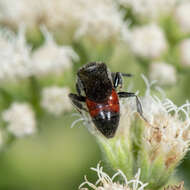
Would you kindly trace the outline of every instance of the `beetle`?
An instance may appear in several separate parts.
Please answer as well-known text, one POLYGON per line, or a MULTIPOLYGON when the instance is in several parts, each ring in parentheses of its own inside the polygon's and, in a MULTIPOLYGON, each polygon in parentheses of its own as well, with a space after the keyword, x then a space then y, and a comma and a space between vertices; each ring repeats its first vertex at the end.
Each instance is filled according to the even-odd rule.
POLYGON ((79 111, 83 110, 84 111, 89 112, 92 120, 96 127, 105 137, 110 138, 114 137, 117 130, 119 124, 120 114, 120 109, 119 98, 123 98, 134 97, 136 98, 137 111, 141 115, 143 114, 142 107, 138 97, 135 93, 131 92, 117 92, 119 87, 121 88, 123 82, 122 77, 130 77, 133 75, 119 72, 110 72, 105 63, 90 62, 79 69, 77 73, 77 77, 76 88, 77 94, 70 93, 69 97, 74 105, 79 111))

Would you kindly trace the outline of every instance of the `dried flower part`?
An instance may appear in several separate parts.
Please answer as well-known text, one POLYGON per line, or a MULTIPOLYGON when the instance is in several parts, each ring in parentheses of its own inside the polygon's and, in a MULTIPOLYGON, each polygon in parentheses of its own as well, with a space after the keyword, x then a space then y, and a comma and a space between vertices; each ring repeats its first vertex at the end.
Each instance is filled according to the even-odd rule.
POLYGON ((177 79, 177 75, 175 67, 170 64, 169 64, 162 62, 154 62, 150 65, 149 72, 149 76, 151 80, 156 80, 160 83, 158 84, 165 85, 171 85, 176 83, 177 79))
POLYGON ((142 183, 140 180, 140 168, 137 173, 133 178, 132 180, 128 180, 124 174, 121 170, 118 170, 118 172, 114 174, 112 178, 108 176, 109 175, 104 172, 103 171, 103 167, 100 167, 100 163, 99 165, 98 163, 97 168, 90 168, 94 171, 96 171, 99 179, 96 181, 95 185, 87 180, 86 176, 85 178, 85 182, 80 185, 79 188, 81 190, 88 190, 88 188, 83 188, 84 185, 88 185, 90 187, 95 190, 144 190, 144 189, 147 185, 147 183, 142 183), (124 184, 121 184, 119 181, 115 182, 114 182, 116 177, 118 177, 118 176, 122 177, 124 180, 124 184))
POLYGON ((120 121, 118 129, 114 138, 108 139, 104 137, 97 131, 88 117, 84 118, 89 120, 87 122, 89 129, 93 129, 93 132, 99 140, 100 146, 112 167, 116 169, 120 169, 124 172, 128 179, 132 179, 132 177, 137 170, 137 168, 141 168, 141 181, 149 183, 148 188, 151 189, 159 189, 167 183, 175 168, 184 157, 189 149, 190 141, 190 132, 189 128, 190 124, 190 104, 187 103, 178 108, 172 101, 168 99, 163 100, 163 101, 156 97, 151 95, 150 90, 151 83, 150 85, 145 77, 144 79, 148 87, 145 96, 141 98, 141 102, 143 109, 144 118, 136 113, 136 102, 132 98, 121 101, 120 104, 121 108, 120 113, 120 121))
POLYGON ((68 88, 64 87, 64 88, 56 86, 50 86, 52 87, 47 87, 43 89, 42 94, 41 106, 50 113, 57 116, 62 114, 63 112, 67 111, 71 111, 72 109, 72 105, 68 97, 68 95, 70 92, 70 90, 68 88))
POLYGON ((7 122, 7 130, 11 133, 17 137, 21 137, 35 133, 36 129, 36 122, 34 113, 30 105, 26 103, 20 103, 14 102, 7 110, 3 111, 2 116, 3 120, 7 122))
POLYGON ((144 57, 147 58, 155 58, 160 57, 163 52, 167 49, 167 43, 165 37, 165 36, 162 30, 158 25, 154 24, 148 24, 150 25, 146 25, 134 28, 131 32, 131 33, 128 37, 128 39, 129 45, 132 51, 138 56, 144 57))
POLYGON ((188 19, 190 16, 190 11, 189 13, 190 7, 190 2, 188 1, 181 1, 181 2, 176 9, 175 13, 175 17, 180 26, 181 30, 186 33, 189 33, 190 31, 190 20, 188 19))
POLYGON ((166 190, 184 190, 184 182, 182 182, 178 185, 172 185, 165 188, 163 189, 166 190))
POLYGON ((180 63, 185 66, 190 66, 190 51, 189 53, 190 45, 190 40, 189 38, 184 40, 180 43, 180 56, 181 60, 180 63))

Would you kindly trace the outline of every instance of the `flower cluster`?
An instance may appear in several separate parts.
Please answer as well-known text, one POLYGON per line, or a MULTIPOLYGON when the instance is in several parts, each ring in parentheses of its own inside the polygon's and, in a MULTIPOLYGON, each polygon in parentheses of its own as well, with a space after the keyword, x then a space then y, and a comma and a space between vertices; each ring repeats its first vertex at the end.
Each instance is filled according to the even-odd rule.
POLYGON ((122 13, 120 12, 117 4, 112 0, 97 0, 99 1, 90 0, 87 2, 84 0, 73 1, 65 0, 35 0, 30 2, 27 0, 21 0, 5 1, 1 0, 0 3, 1 10, 3 13, 0 18, 0 22, 10 25, 17 26, 22 23, 23 23, 32 28, 44 24, 53 31, 60 28, 66 28, 78 38, 85 35, 89 35, 94 39, 102 40, 100 39, 109 39, 113 37, 117 37, 118 34, 120 34, 124 24, 122 13))
POLYGON ((147 183, 144 183, 140 181, 140 168, 138 171, 134 178, 134 179, 128 181, 128 180, 124 173, 120 170, 118 170, 118 172, 114 174, 112 178, 107 174, 104 172, 103 171, 103 167, 100 167, 100 163, 99 165, 98 163, 97 168, 91 168, 92 170, 97 172, 98 178, 99 178, 95 184, 96 184, 95 186, 94 184, 89 182, 85 176, 85 182, 80 185, 79 188, 81 190, 87 190, 87 188, 81 188, 85 185, 87 185, 95 190, 144 190, 144 189, 147 185, 147 183), (122 177, 124 180, 124 184, 120 184, 118 180, 118 182, 114 182, 114 179, 119 176, 122 177))
POLYGON ((136 113, 136 102, 132 99, 124 100, 120 102, 121 107, 120 114, 120 121, 118 129, 114 138, 108 139, 101 135, 95 128, 94 124, 90 121, 88 117, 84 118, 88 120, 88 128, 91 129, 99 141, 99 144, 111 165, 116 169, 121 169, 130 180, 139 167, 141 170, 141 181, 150 183, 148 184, 149 189, 159 188, 167 183, 175 168, 181 160, 182 160, 189 149, 190 143, 190 111, 189 113, 190 106, 189 102, 179 107, 178 107, 168 99, 161 100, 157 97, 150 94, 150 85, 145 77, 144 79, 147 85, 147 90, 145 96, 141 98, 141 102, 143 109, 143 117, 136 113))
POLYGON ((188 1, 182 1, 176 9, 175 12, 175 16, 176 20, 178 23, 180 27, 183 32, 188 33, 190 32, 190 22, 188 18, 190 15, 189 8, 190 10, 190 2, 188 1))
POLYGON ((42 94, 42 99, 41 104, 43 108, 54 115, 59 115, 63 113, 65 111, 70 111, 72 110, 72 106, 70 101, 68 95, 70 91, 69 89, 65 87, 51 86, 52 87, 47 87, 43 89, 42 94))
POLYGON ((33 52, 32 51, 31 59, 33 72, 37 77, 49 74, 62 74, 64 70, 67 70, 71 68, 72 64, 72 60, 78 60, 79 58, 78 56, 70 46, 59 46, 54 40, 51 34, 44 28, 43 27, 43 32, 45 37, 45 41, 43 45, 33 52))
POLYGON ((189 66, 190 64, 190 54, 188 50, 189 50, 190 46, 190 38, 188 39, 183 40, 180 44, 180 54, 181 64, 183 64, 185 66, 189 66))
MULTIPOLYGON (((61 116, 66 112, 70 112, 72 108, 68 95, 72 86, 76 72, 84 64, 90 61, 98 61, 95 59, 109 60, 110 68, 118 67, 117 71, 128 72, 134 71, 137 77, 141 72, 146 73, 151 80, 156 81, 165 88, 169 95, 174 92, 181 95, 184 89, 184 97, 177 100, 181 101, 189 96, 190 38, 190 2, 186 0, 182 1, 176 0, 76 0, 5 0, 0 0, 0 107, 0 146, 5 142, 4 137, 8 136, 12 138, 21 137, 35 133, 38 122, 47 112, 56 116, 61 116), (174 84, 179 84, 178 89, 174 84)), ((190 103, 178 107, 169 99, 162 100, 150 93, 150 86, 145 78, 148 87, 146 93, 141 99, 143 110, 143 117, 136 113, 136 105, 133 98, 120 101, 120 122, 115 138, 107 139, 101 135, 93 124, 88 114, 82 112, 83 117, 73 122, 73 127, 78 121, 82 121, 97 138, 100 145, 108 160, 115 169, 121 169, 113 178, 119 174, 124 177, 124 184, 115 182, 104 173, 99 165, 97 171, 99 178, 96 186, 87 181, 81 187, 86 184, 95 189, 124 189, 128 190, 159 189, 166 184, 178 164, 184 157, 189 149, 190 136, 189 132, 190 118, 190 103), (134 177, 140 167, 142 175, 134 177)), ((165 189, 182 189, 182 186, 170 186, 165 189)), ((139 90, 143 90, 140 84, 139 90)))
MULTIPOLYGON (((88 181, 86 175, 85 178, 85 182, 82 183, 79 187, 80 190, 88 190, 88 188, 84 188, 85 185, 87 185, 93 189, 96 190, 143 190, 147 188, 148 183, 144 183, 141 181, 140 180, 141 174, 141 170, 139 169, 135 176, 130 180, 128 180, 124 173, 120 170, 111 177, 106 173, 103 170, 103 166, 102 168, 98 163, 97 168, 92 168, 90 169, 96 172, 97 172, 98 178, 98 179, 95 184, 92 183, 88 181), (123 178, 124 183, 122 183, 119 181, 114 182, 116 177, 120 177, 123 178)), ((171 185, 164 188, 164 190, 183 190, 184 188, 183 189, 184 182, 182 182, 178 185, 171 185)))
POLYGON ((146 57, 151 58, 155 58, 160 57, 163 52, 166 51, 167 47, 166 39, 162 30, 158 25, 154 24, 150 24, 148 25, 142 26, 134 28, 131 32, 131 36, 130 34, 129 37, 128 41, 132 51, 138 56, 146 57))
POLYGON ((125 24, 123 20, 123 15, 121 11, 119 11, 119 9, 117 5, 114 1, 110 0, 99 0, 95 1, 91 0, 87 2, 85 2, 84 12, 81 12, 81 17, 79 26, 76 32, 76 37, 85 36, 87 35, 94 39, 101 41, 105 40, 106 39, 117 38, 117 36, 121 36, 122 32, 125 28, 125 24))
POLYGON ((133 13, 139 17, 139 18, 144 19, 154 20, 159 18, 161 16, 165 14, 167 15, 167 14, 171 13, 175 6, 177 2, 177 0, 166 0, 168 1, 162 0, 153 0, 155 1, 147 0, 132 0, 134 1, 126 0, 119 0, 120 4, 124 6, 125 7, 129 7, 135 12, 133 13))
POLYGON ((174 85, 177 78, 177 74, 184 71, 186 69, 183 67, 189 67, 190 59, 188 48, 189 44, 190 22, 188 18, 190 13, 189 10, 190 5, 189 1, 185 1, 169 0, 166 1, 162 0, 157 0, 153 1, 149 0, 136 0, 132 1, 124 0, 119 0, 119 2, 128 17, 127 18, 129 24, 128 28, 125 32, 125 40, 135 58, 137 63, 141 64, 148 70, 149 68, 149 75, 151 79, 159 79, 158 81, 162 85, 174 85), (160 80, 163 76, 163 70, 167 75, 171 77, 171 79, 165 80, 160 80), (162 70, 160 64, 154 64, 150 66, 151 62, 168 63, 166 64, 162 64, 162 70), (153 73, 157 73, 155 77, 153 73))
POLYGON ((45 75, 52 73, 62 73, 70 68, 72 64, 72 60, 78 60, 78 57, 71 47, 67 46, 60 46, 56 44, 52 37, 46 30, 44 31, 45 43, 35 51, 31 51, 31 47, 26 43, 25 34, 25 29, 21 26, 17 36, 11 32, 7 30, 1 31, 0 36, 1 40, 0 41, 0 57, 1 61, 0 80, 10 80, 14 81, 16 79, 23 79, 34 75, 39 77, 45 75))
POLYGON ((168 85, 175 84, 177 80, 177 79, 176 75, 177 76, 175 67, 172 67, 172 65, 166 63, 160 62, 154 62, 150 64, 149 72, 149 76, 151 80, 156 80, 160 83, 158 84, 164 85, 168 85))
POLYGON ((70 46, 58 45, 51 34, 47 30, 44 26, 41 28, 44 38, 44 43, 33 51, 32 47, 27 42, 25 31, 25 27, 21 25, 17 34, 7 29, 0 29, 0 66, 1 64, 0 75, 1 86, 0 93, 1 113, 0 121, 2 124, 2 133, 0 130, 0 144, 5 145, 15 139, 36 133, 39 116, 45 110, 55 115, 59 115, 66 111, 71 111, 71 105, 68 98, 69 88, 66 87, 60 88, 56 86, 52 87, 47 87, 43 88, 44 86, 43 82, 46 77, 62 78, 64 72, 72 69, 72 63, 79 60, 78 56, 70 46))
POLYGON ((30 49, 26 42, 24 35, 24 30, 22 26, 17 37, 11 32, 7 30, 4 30, 0 32, 0 55, 1 65, 0 76, 0 80, 14 80, 18 78, 21 79, 21 78, 25 78, 31 75, 30 53, 30 49))
POLYGON ((8 123, 7 130, 12 134, 17 137, 21 137, 35 133, 36 129, 36 125, 35 114, 32 109, 30 105, 26 103, 19 103, 15 102, 6 110, 2 113, 2 117, 4 121, 8 123))

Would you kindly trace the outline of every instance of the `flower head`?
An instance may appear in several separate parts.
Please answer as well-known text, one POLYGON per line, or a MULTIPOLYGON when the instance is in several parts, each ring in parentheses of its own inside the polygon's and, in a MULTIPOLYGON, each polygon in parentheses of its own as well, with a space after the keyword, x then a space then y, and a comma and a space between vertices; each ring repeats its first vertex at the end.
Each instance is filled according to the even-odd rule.
POLYGON ((87 185, 95 190, 144 190, 144 186, 145 188, 147 185, 147 183, 144 183, 140 181, 140 168, 137 173, 133 179, 128 181, 127 177, 124 174, 121 170, 118 170, 118 172, 114 174, 112 178, 107 174, 104 172, 103 171, 103 167, 100 167, 100 163, 99 165, 98 163, 97 168, 90 168, 94 171, 96 171, 99 179, 96 181, 95 185, 87 180, 86 176, 85 178, 85 182, 80 185, 79 188, 79 189, 83 190, 81 189, 87 190, 87 188, 81 188, 85 185, 87 185), (119 183, 119 181, 115 182, 114 181, 117 176, 119 176, 123 178, 124 180, 124 184, 119 183))
POLYGON ((72 67, 72 61, 80 59, 78 56, 70 46, 61 46, 57 45, 52 36, 45 28, 42 28, 45 38, 45 43, 40 47, 36 50, 32 52, 30 47, 27 43, 25 37, 25 29, 22 25, 19 29, 18 35, 13 34, 11 31, 7 30, 0 31, 0 60, 1 60, 0 64, 1 68, 0 73, 0 80, 8 81, 15 81, 15 79, 24 79, 33 75, 39 77, 50 74, 61 74, 65 71, 72 67))
POLYGON ((174 169, 184 157, 189 149, 190 141, 190 129, 189 131, 190 123, 190 104, 187 103, 178 108, 171 100, 167 99, 161 100, 157 97, 151 94, 150 89, 151 83, 150 85, 145 77, 144 78, 147 85, 147 89, 145 96, 141 97, 141 102, 143 110, 143 117, 136 113, 137 108, 134 99, 128 99, 120 101, 120 122, 115 137, 107 139, 96 130, 94 130, 96 128, 88 117, 86 117, 89 130, 93 129, 93 134, 96 136, 103 151, 106 156, 109 163, 116 169, 120 169, 124 172, 128 179, 132 179, 132 177, 139 167, 141 170, 141 181, 149 183, 148 188, 159 188, 167 183, 174 169))
POLYGON ((148 24, 150 25, 146 25, 134 28, 129 36, 128 42, 131 49, 137 56, 139 56, 147 58, 155 58, 160 57, 163 52, 167 49, 167 43, 164 34, 162 30, 158 25, 154 24, 148 24))
POLYGON ((43 12, 42 9, 43 11, 44 6, 41 5, 39 1, 16 0, 9 0, 5 1, 1 0, 0 2, 0 6, 2 14, 1 18, 1 22, 9 24, 19 26, 22 22, 22 24, 26 24, 32 26, 36 24, 43 12))
POLYGON ((175 84, 177 79, 177 77, 175 67, 174 67, 170 64, 169 64, 162 62, 154 62, 150 65, 149 74, 151 80, 156 80, 160 83, 158 84, 167 85, 175 84))
POLYGON ((79 59, 77 55, 71 47, 67 46, 61 46, 57 45, 52 36, 45 28, 42 28, 45 38, 45 43, 35 51, 33 53, 31 58, 32 62, 33 74, 37 76, 45 75, 53 73, 57 74, 61 74, 64 71, 72 67, 72 60, 77 60, 79 59))
POLYGON ((185 66, 190 66, 190 51, 189 53, 190 45, 190 39, 187 39, 183 40, 180 44, 180 52, 181 64, 183 64, 185 66))
POLYGON ((30 105, 26 103, 20 103, 14 102, 7 110, 3 111, 2 116, 3 119, 6 123, 7 121, 7 130, 11 133, 17 137, 21 137, 35 133, 36 129, 36 122, 34 113, 30 105))
POLYGON ((0 22, 18 27, 21 23, 26 25, 29 27, 38 27, 42 24, 46 25, 49 29, 58 32, 64 28, 71 34, 78 38, 87 35, 96 40, 101 40, 113 38, 117 38, 124 26, 123 15, 119 9, 116 2, 112 0, 96 0, 98 1, 90 0, 89 1, 83 0, 72 1, 68 0, 35 0, 31 1, 25 0, 8 0, 6 1, 0 0, 0 9, 3 13, 0 17, 0 22))
POLYGON ((168 1, 162 0, 153 0, 155 1, 149 0, 132 0, 134 1, 128 0, 119 0, 119 1, 122 5, 126 7, 130 7, 136 16, 137 16, 141 19, 156 19, 165 14, 169 14, 175 6, 175 5, 177 1, 175 0, 166 0, 168 1))
POLYGON ((188 19, 190 16, 190 2, 188 1, 181 1, 181 2, 177 7, 175 13, 175 17, 180 26, 182 31, 185 32, 189 33, 190 31, 190 20, 188 19))
POLYGON ((68 97, 68 95, 70 91, 69 89, 65 87, 51 86, 52 87, 47 87, 43 89, 42 93, 42 97, 41 106, 45 109, 50 113, 54 114, 55 115, 59 115, 63 113, 64 111, 68 111, 72 110, 72 106, 70 101, 68 97))
POLYGON ((123 29, 125 26, 125 24, 123 20, 123 15, 119 8, 115 2, 111 0, 96 0, 98 1, 89 0, 87 3, 86 0, 84 6, 84 10, 85 11, 81 12, 80 18, 79 27, 77 28, 76 35, 77 38, 83 36, 89 36, 89 37, 99 41, 105 40, 113 38, 116 38, 122 34, 123 29))
POLYGON ((18 35, 16 35, 9 31, 5 29, 0 32, 0 60, 1 60, 0 64, 1 68, 0 73, 0 80, 10 80, 14 81, 16 79, 22 79, 27 77, 31 75, 30 54, 30 47, 27 45, 25 37, 25 29, 21 26, 19 30, 18 35))

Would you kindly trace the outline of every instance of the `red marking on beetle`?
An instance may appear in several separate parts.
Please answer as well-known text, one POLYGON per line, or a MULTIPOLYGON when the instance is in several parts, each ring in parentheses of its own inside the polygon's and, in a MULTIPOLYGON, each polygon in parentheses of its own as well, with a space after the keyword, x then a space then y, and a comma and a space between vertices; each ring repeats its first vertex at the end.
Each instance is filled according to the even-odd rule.
POLYGON ((112 92, 111 94, 106 101, 102 102, 95 102, 91 100, 90 101, 87 97, 86 102, 87 106, 89 110, 90 115, 93 117, 97 116, 100 112, 104 110, 107 111, 116 112, 118 113, 120 109, 119 103, 119 99, 117 94, 115 90, 113 89, 112 88, 112 92))

